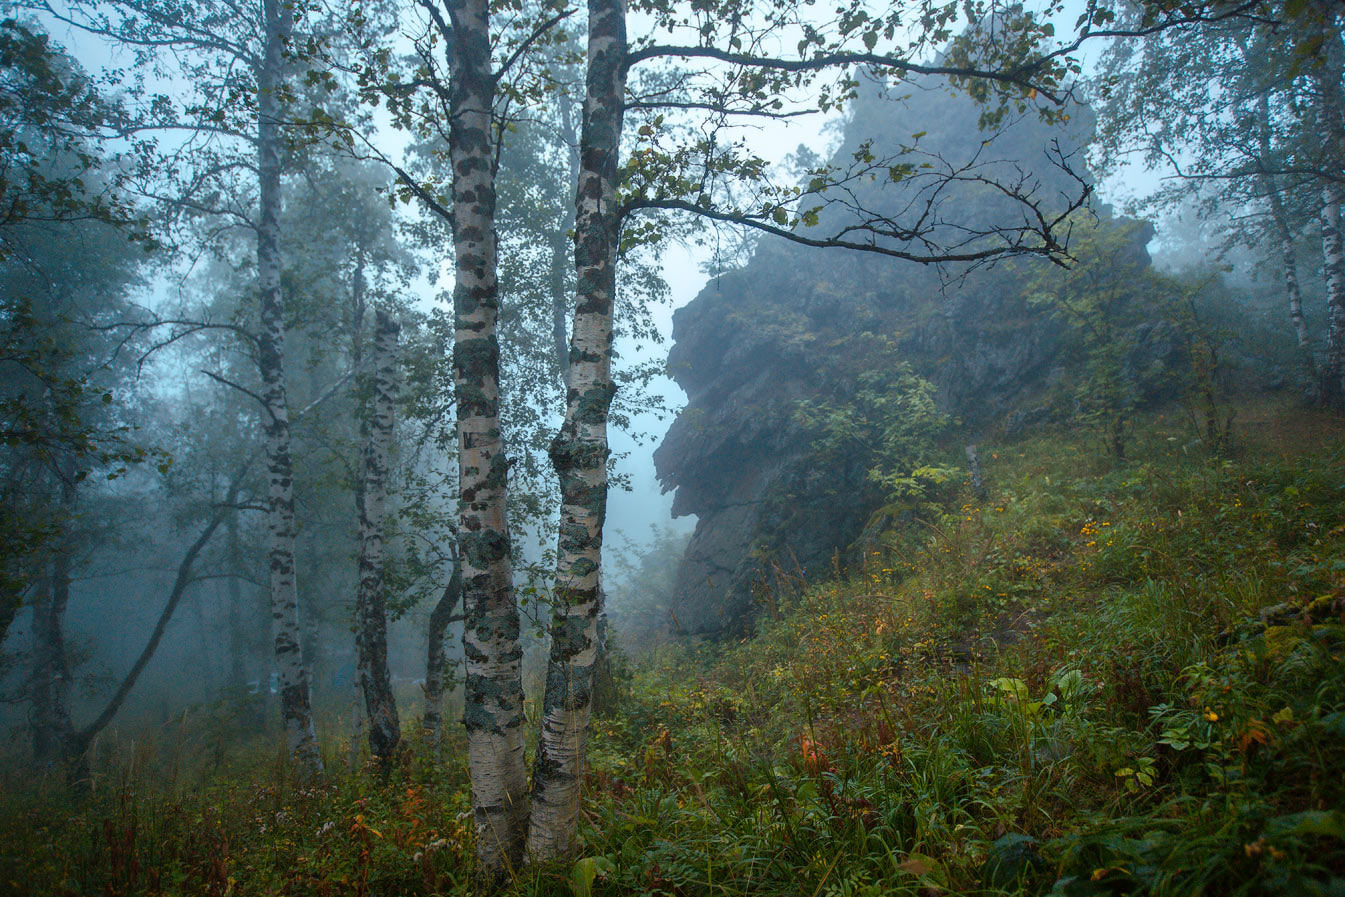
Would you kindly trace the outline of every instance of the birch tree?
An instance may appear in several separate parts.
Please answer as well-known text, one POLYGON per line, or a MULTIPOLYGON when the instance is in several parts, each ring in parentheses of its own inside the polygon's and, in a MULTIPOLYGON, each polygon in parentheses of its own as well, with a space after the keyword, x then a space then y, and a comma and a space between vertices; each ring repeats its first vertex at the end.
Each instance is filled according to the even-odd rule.
POLYGON ((615 391, 611 368, 616 276, 620 220, 617 214, 619 148, 624 114, 627 42, 624 5, 593 0, 589 3, 587 71, 580 140, 576 211, 575 261, 578 299, 574 314, 567 379, 566 415, 549 453, 560 481, 562 499, 550 651, 542 711, 542 726, 533 775, 533 806, 528 835, 529 854, 540 860, 569 853, 577 831, 582 781, 584 739, 591 711, 594 678, 599 656, 600 581, 601 553, 607 501, 608 414, 615 391))
POLYGON ((454 0, 448 4, 454 60, 450 120, 455 281, 453 366, 456 400, 466 689, 464 719, 480 860, 486 875, 498 878, 521 860, 521 829, 527 813, 519 611, 513 591, 510 538, 506 514, 508 463, 500 433, 496 202, 493 121, 495 77, 492 62, 489 4, 483 0, 454 0))
POLYGON ((271 541, 269 563, 272 620, 281 696, 281 714, 291 753, 308 776, 319 774, 323 768, 312 714, 309 684, 302 657, 295 561, 294 473, 290 451, 290 427, 284 365, 285 311, 282 291, 280 246, 282 89, 284 85, 286 47, 293 30, 292 7, 281 0, 262 0, 262 51, 256 71, 257 95, 257 160, 258 182, 257 267, 261 331, 258 336, 258 360, 269 487, 268 520, 271 541))
POLYGON ((1276 177, 1273 173, 1275 156, 1271 144, 1272 127, 1269 106, 1269 95, 1267 91, 1258 98, 1256 106, 1257 167, 1271 215, 1275 239, 1278 244, 1288 309, 1288 316, 1299 346, 1306 350, 1310 346, 1307 327, 1303 312, 1301 287, 1298 279, 1294 224, 1291 220, 1276 177))
POLYGON ((544 76, 527 52, 547 41, 553 28, 573 12, 561 5, 535 10, 493 31, 489 4, 478 0, 422 1, 428 35, 416 47, 418 67, 411 84, 430 86, 426 102, 376 61, 360 75, 380 102, 386 102, 400 124, 430 143, 429 156, 446 149, 452 179, 445 197, 432 177, 421 179, 365 138, 369 153, 397 171, 406 198, 417 197, 432 215, 451 226, 454 271, 452 359, 459 503, 454 574, 431 620, 428 697, 433 708, 423 723, 436 739, 441 724, 437 714, 442 683, 442 632, 449 622, 458 582, 462 601, 466 729, 480 875, 496 882, 520 867, 529 804, 524 756, 521 621, 514 579, 508 482, 510 469, 501 410, 501 347, 497 175, 509 105, 524 98, 537 99, 544 76), (508 92, 497 96, 497 88, 507 76, 508 92))
POLYGON ((1345 201, 1345 101, 1342 97, 1342 77, 1345 72, 1345 50, 1342 46, 1341 12, 1338 4, 1322 2, 1312 6, 1317 21, 1313 30, 1319 49, 1315 74, 1318 101, 1322 167, 1324 171, 1320 216, 1323 252, 1323 269, 1327 303, 1327 324, 1326 347, 1320 387, 1323 401, 1335 407, 1345 407, 1345 243, 1341 231, 1341 208, 1345 201))
POLYGON ((401 739, 400 722, 392 691, 387 655, 387 586, 384 568, 384 521, 397 394, 397 349, 398 323, 385 308, 376 309, 373 362, 374 374, 368 437, 364 452, 359 507, 360 540, 359 577, 356 611, 358 673, 370 727, 370 743, 374 756, 382 763, 389 762, 401 739))
MULTIPOLYGON (((170 157, 176 162, 189 158, 193 164, 164 166, 175 176, 166 183, 147 172, 146 191, 165 200, 165 207, 188 224, 202 224, 208 236, 240 226, 255 234, 258 331, 244 336, 253 345, 260 385, 256 391, 216 376, 259 402, 267 457, 270 602, 275 655, 279 673, 282 719, 290 749, 307 777, 321 772, 321 762, 312 715, 309 680, 302 658, 295 557, 294 476, 288 390, 285 365, 285 299, 282 287, 282 173, 288 135, 300 130, 291 100, 298 95, 294 47, 294 6, 282 0, 264 0, 254 10, 223 3, 164 8, 157 4, 120 0, 107 5, 77 3, 61 10, 41 2, 38 7, 47 15, 104 40, 129 47, 143 64, 138 71, 163 78, 181 78, 194 92, 185 102, 156 92, 152 79, 135 86, 144 107, 126 135, 144 139, 174 135, 170 157)), ((210 327, 186 322, 186 331, 210 327)))
MULTIPOLYGON (((720 222, 819 248, 840 248, 931 264, 978 263, 1027 254, 1058 260, 1068 256, 1067 218, 1087 200, 1090 189, 1081 177, 1072 196, 1043 196, 1034 180, 981 160, 962 162, 919 153, 910 146, 861 148, 851 165, 812 170, 806 189, 771 183, 769 167, 730 138, 730 122, 791 117, 846 100, 856 86, 849 73, 858 65, 898 80, 909 75, 943 75, 988 102, 985 120, 992 124, 1040 96, 1050 104, 1039 112, 1048 118, 1065 115, 1069 79, 1080 71, 1071 55, 1086 39, 1116 33, 1109 11, 1091 6, 1072 41, 1051 42, 1052 29, 1028 13, 993 10, 928 63, 915 61, 921 52, 946 41, 954 7, 930 4, 873 11, 854 4, 828 27, 818 27, 801 4, 708 4, 690 9, 668 3, 638 4, 654 23, 653 34, 630 46, 624 0, 589 0, 586 86, 576 207, 577 299, 572 333, 565 420, 550 450, 563 490, 557 559, 556 598, 528 842, 533 859, 567 855, 574 848, 601 607, 602 536, 606 510, 607 418, 615 388, 610 371, 617 261, 623 248, 676 231, 670 212, 689 229, 720 222), (961 216, 943 201, 952 184, 992 191, 1004 201, 985 221, 961 216), (888 179, 909 197, 897 212, 863 205, 849 184, 888 179), (653 77, 632 91, 628 83, 637 65, 671 61, 680 65, 671 87, 653 77), (642 114, 635 149, 623 158, 625 112, 642 114), (919 15, 928 29, 906 44, 900 36, 903 15, 919 15), (685 130, 672 126, 673 116, 699 113, 705 117, 685 130), (797 39, 797 54, 776 54, 763 48, 789 45, 797 39)), ((1238 15, 1247 7, 1183 10, 1185 17, 1238 15)), ((1167 27, 1174 20, 1164 12, 1150 9, 1143 28, 1167 27)), ((1053 163, 1068 172, 1069 156, 1058 148, 1053 163)))
POLYGON ((1100 91, 1105 97, 1098 155, 1107 165, 1138 151, 1147 167, 1176 175, 1146 203, 1152 209, 1172 208, 1193 197, 1209 217, 1228 217, 1227 244, 1267 245, 1268 254, 1279 259, 1289 323, 1304 353, 1306 372, 1312 373, 1314 353, 1322 353, 1315 388, 1320 401, 1340 402, 1340 355, 1334 283, 1345 281, 1334 275, 1336 216, 1341 179, 1340 146, 1341 35, 1337 9, 1331 4, 1268 4, 1262 20, 1230 19, 1119 43, 1108 52, 1100 91), (1314 218, 1321 229, 1327 328, 1324 334, 1310 334, 1298 271, 1298 246, 1304 244, 1314 218))

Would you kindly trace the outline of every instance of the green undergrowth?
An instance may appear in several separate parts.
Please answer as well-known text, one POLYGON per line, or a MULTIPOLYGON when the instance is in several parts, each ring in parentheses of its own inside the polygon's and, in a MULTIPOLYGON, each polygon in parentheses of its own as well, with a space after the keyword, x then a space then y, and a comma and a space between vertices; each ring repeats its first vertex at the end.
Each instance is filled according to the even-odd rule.
POLYGON ((1345 452, 1310 420, 1266 414, 1236 456, 1214 459, 1191 444, 1179 421, 1151 420, 1135 438, 1134 461, 1118 464, 1066 433, 981 449, 989 485, 984 500, 967 497, 938 521, 893 536, 849 578, 773 599, 754 639, 669 653, 640 671, 622 716, 601 723, 587 851, 602 860, 596 893, 872 895, 889 894, 1345 894, 1345 452))
MULTIPOLYGON (((635 663, 617 710, 596 720, 578 862, 519 870, 513 892, 560 895, 1042 895, 1345 894, 1345 451, 1336 422, 1249 408, 1240 448, 1226 459, 1203 453, 1179 420, 1151 419, 1132 436, 1132 461, 1111 461, 1081 437, 1062 432, 981 448, 988 491, 954 500, 941 518, 905 522, 844 578, 766 595, 756 634, 740 642, 668 647, 635 663)), ((92 793, 74 794, 55 781, 7 780, 0 826, 0 891, 55 895, 407 895, 470 893, 472 839, 460 745, 435 764, 414 744, 405 761, 384 774, 367 765, 349 773, 333 748, 327 782, 307 787, 293 782, 278 753, 168 781, 132 756, 96 778, 92 793)))

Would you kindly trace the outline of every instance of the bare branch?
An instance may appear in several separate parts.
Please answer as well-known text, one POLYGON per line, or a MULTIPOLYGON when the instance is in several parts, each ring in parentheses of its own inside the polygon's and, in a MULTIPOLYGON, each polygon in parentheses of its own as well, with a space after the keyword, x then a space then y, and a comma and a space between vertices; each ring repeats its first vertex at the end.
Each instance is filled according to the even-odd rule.
POLYGON ((644 109, 673 109, 710 111, 729 116, 761 117, 780 120, 816 114, 821 110, 813 108, 789 111, 778 111, 757 107, 741 109, 733 109, 723 105, 709 102, 639 100, 624 103, 625 110, 644 109))
POLYGON ((236 390, 250 397, 260 404, 268 413, 272 413, 266 400, 244 387, 208 370, 201 369, 200 372, 221 384, 236 390))
POLYGON ((499 67, 494 76, 497 83, 501 80, 508 71, 527 50, 539 39, 559 23, 576 12, 577 7, 573 7, 557 14, 537 26, 531 34, 515 48, 511 54, 499 67))

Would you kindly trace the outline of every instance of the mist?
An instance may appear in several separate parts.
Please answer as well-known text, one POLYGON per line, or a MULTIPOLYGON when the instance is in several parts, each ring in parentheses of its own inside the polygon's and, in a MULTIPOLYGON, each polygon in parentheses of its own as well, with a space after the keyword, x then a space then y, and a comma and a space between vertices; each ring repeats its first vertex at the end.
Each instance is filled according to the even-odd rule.
POLYGON ((921 4, 449 2, 345 6, 76 0, 14 5, 0 25, 0 416, 0 736, 8 825, 0 827, 0 891, 22 894, 829 894, 1330 893, 1345 876, 1339 718, 1345 711, 1345 472, 1340 451, 1345 404, 1345 15, 1329 3, 921 4))

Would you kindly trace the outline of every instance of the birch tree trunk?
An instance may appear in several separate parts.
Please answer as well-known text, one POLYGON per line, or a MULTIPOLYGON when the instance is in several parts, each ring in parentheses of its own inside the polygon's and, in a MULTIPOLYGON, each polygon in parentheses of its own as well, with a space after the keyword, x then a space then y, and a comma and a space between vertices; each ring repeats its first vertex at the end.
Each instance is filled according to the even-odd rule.
POLYGON ((1342 241, 1341 223, 1342 189, 1338 183, 1330 182, 1323 188, 1323 203, 1321 211, 1321 222, 1327 307, 1327 333, 1325 362, 1322 373, 1321 400, 1328 405, 1339 406, 1345 401, 1345 246, 1342 241))
MULTIPOLYGON (((568 304, 568 293, 566 286, 565 269, 570 264, 569 251, 569 232, 575 225, 575 211, 572 206, 565 215, 562 227, 553 230, 550 249, 551 253, 550 288, 552 299, 552 328, 553 346, 562 386, 567 383, 569 367, 569 341, 567 332, 568 304)), ((577 185, 580 165, 578 135, 574 126, 571 105, 567 97, 560 102, 560 137, 568 146, 567 159, 570 172, 566 183, 577 185)))
POLYGON ((292 19, 292 8, 281 0, 263 0, 264 54, 258 72, 258 155, 259 209, 257 262, 261 326, 258 357, 262 384, 263 416, 269 487, 268 522, 270 537, 269 570, 273 631, 280 686, 282 720, 290 748, 304 775, 311 777, 321 773, 322 764, 312 717, 309 684, 302 659, 295 564, 295 528, 291 446, 284 366, 284 322, 279 239, 280 188, 280 103, 277 93, 283 81, 284 67, 283 54, 292 19))
POLYGON ((1268 93, 1263 92, 1258 99, 1258 140, 1260 176, 1271 211, 1277 241, 1280 249, 1290 323, 1294 330, 1300 347, 1307 349, 1309 342, 1302 306, 1302 297, 1297 275, 1295 246, 1289 220, 1276 179, 1268 173, 1272 168, 1271 126, 1268 93))
POLYGON ((559 478, 562 499, 554 614, 543 708, 542 729, 533 774, 533 803, 529 834, 529 857, 544 860, 569 854, 574 848, 580 805, 585 740, 599 649, 601 553, 607 501, 607 417, 615 389, 610 372, 618 240, 617 178, 627 60, 625 13, 623 0, 589 0, 589 43, 576 208, 576 263, 578 299, 573 323, 565 420, 549 451, 559 478))
POLYGON ((454 364, 459 472, 461 565, 463 569, 464 651, 466 672, 464 717, 480 872, 484 879, 498 881, 518 867, 524 843, 527 805, 519 613, 513 588, 506 501, 508 464, 500 430, 495 152, 492 117, 494 86, 487 0, 450 0, 449 7, 454 43, 450 141, 455 257, 455 327, 454 364))
MULTIPOLYGON (((1323 204, 1320 212, 1327 307, 1327 332, 1325 362, 1321 382, 1321 398, 1324 403, 1338 407, 1345 405, 1345 251, 1341 231, 1341 207, 1345 199, 1345 190, 1338 180, 1328 179, 1323 188, 1323 204)), ((1324 62, 1318 69, 1317 76, 1322 116, 1322 136, 1325 161, 1331 176, 1340 177, 1345 171, 1345 104, 1342 100, 1340 82, 1345 66, 1341 44, 1336 4, 1322 4, 1324 62)))
POLYGON ((460 564, 455 556, 453 570, 449 582, 432 612, 429 623, 424 692, 425 708, 422 723, 423 735, 432 757, 440 757, 442 742, 442 707, 446 678, 446 660, 445 643, 447 628, 453 621, 463 619, 453 615, 453 610, 462 594, 462 574, 460 564))
POLYGON ((384 517, 397 388, 397 342, 399 326, 392 316, 380 308, 375 311, 373 398, 361 479, 359 583, 356 604, 358 675, 368 718, 370 749, 379 763, 388 763, 400 742, 400 725, 387 661, 387 624, 384 558, 384 517))

